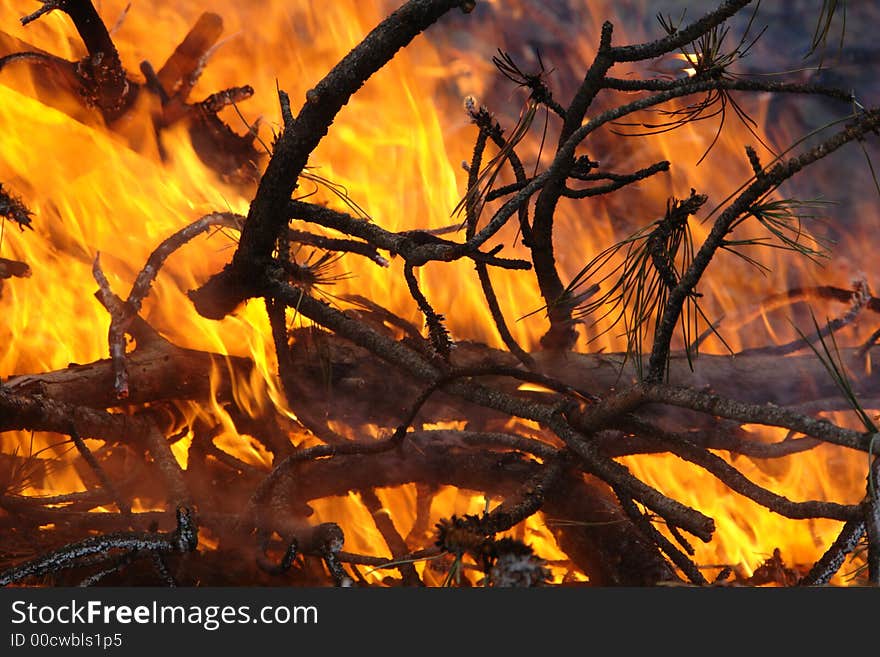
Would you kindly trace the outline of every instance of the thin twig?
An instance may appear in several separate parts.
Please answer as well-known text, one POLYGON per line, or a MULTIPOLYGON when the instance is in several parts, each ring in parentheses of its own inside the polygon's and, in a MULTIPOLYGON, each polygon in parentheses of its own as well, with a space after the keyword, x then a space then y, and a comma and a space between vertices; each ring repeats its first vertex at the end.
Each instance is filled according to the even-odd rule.
POLYGON ((121 513, 126 514, 130 514, 131 510, 130 504, 121 496, 106 472, 97 460, 94 455, 85 443, 77 431, 75 425, 71 423, 69 434, 77 450, 83 458, 89 465, 100 481, 102 486, 112 497, 121 513))

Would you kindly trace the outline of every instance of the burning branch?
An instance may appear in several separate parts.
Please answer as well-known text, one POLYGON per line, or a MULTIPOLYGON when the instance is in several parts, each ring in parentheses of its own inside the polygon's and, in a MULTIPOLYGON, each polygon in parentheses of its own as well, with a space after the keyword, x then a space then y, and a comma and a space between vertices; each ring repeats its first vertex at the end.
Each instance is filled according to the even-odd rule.
POLYGON ((89 53, 87 57, 71 65, 79 85, 80 92, 86 104, 96 107, 108 124, 114 123, 131 107, 139 91, 139 86, 129 80, 109 33, 90 0, 41 0, 43 6, 31 14, 22 18, 21 23, 25 25, 54 10, 60 10, 70 17, 89 53))

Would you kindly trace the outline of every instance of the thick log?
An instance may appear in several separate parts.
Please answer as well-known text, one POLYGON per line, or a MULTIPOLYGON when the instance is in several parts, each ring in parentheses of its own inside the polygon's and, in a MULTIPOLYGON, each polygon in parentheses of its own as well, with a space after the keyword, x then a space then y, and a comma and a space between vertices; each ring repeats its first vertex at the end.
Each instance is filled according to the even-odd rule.
MULTIPOLYGON (((295 394, 290 403, 315 418, 340 420, 354 426, 370 423, 388 427, 400 423, 426 384, 403 374, 389 376, 387 366, 365 350, 341 338, 313 331, 301 334, 292 354, 297 380, 285 382, 295 394)), ((692 372, 684 355, 673 356, 670 368, 670 383, 701 389, 745 403, 768 403, 814 410, 830 410, 841 407, 842 395, 819 359, 811 353, 781 357, 770 355, 727 356, 702 355, 694 361, 692 372)), ((248 358, 214 354, 182 348, 158 338, 146 340, 126 356, 132 392, 126 403, 132 405, 171 400, 208 399, 212 388, 207 374, 216 366, 223 378, 216 390, 221 401, 232 401, 232 378, 249 377, 254 365, 248 358)), ((108 408, 120 405, 113 388, 113 368, 109 358, 86 364, 72 364, 64 369, 46 373, 13 375, 3 385, 12 392, 22 395, 42 395, 52 400, 93 408, 108 408)), ((585 393, 602 396, 637 382, 634 366, 620 354, 588 354, 541 351, 532 354, 540 372, 585 393)), ((871 371, 871 357, 880 347, 875 347, 862 357, 856 347, 840 350, 855 392, 869 402, 880 397, 880 377, 871 371)), ((440 392, 426 406, 422 420, 488 420, 495 415, 440 392)), ((453 365, 460 367, 518 366, 513 355, 476 343, 460 343, 453 353, 453 365)), ((482 381, 514 393, 521 383, 509 378, 487 378, 482 381)), ((542 392, 517 392, 541 399, 542 392)))
MULTIPOLYGON (((212 388, 209 375, 215 367, 222 379, 215 387, 218 400, 232 401, 233 378, 249 377, 254 364, 247 358, 214 354, 179 347, 161 338, 146 340, 125 357, 130 383, 130 393, 125 402, 128 406, 154 402, 180 400, 209 400, 212 388)), ((70 364, 67 368, 45 373, 12 376, 3 385, 7 390, 20 395, 41 395, 46 398, 80 407, 99 408, 119 407, 120 402, 114 389, 114 371, 111 359, 103 359, 87 364, 70 364)))
MULTIPOLYGON (((737 356, 703 354, 693 361, 692 371, 684 354, 674 354, 670 362, 669 383, 705 390, 737 401, 756 403, 772 403, 782 406, 792 406, 841 396, 840 391, 819 359, 809 349, 799 354, 784 356, 764 354, 737 356)), ((539 352, 533 355, 541 371, 574 387, 600 395, 636 383, 638 379, 632 361, 624 363, 623 355, 539 352)), ((880 377, 871 371, 871 356, 880 355, 880 348, 876 347, 861 357, 857 348, 841 349, 840 353, 856 393, 868 397, 876 397, 880 392, 880 377)))
MULTIPOLYGON (((336 336, 313 330, 297 334, 297 342, 292 351, 295 380, 285 382, 285 388, 293 392, 292 404, 307 406, 310 412, 351 425, 372 424, 392 426, 402 420, 426 384, 403 374, 389 376, 388 366, 366 350, 336 336)), ((708 391, 741 402, 761 404, 769 402, 782 406, 799 408, 807 414, 846 407, 843 396, 819 359, 810 351, 803 354, 786 356, 758 355, 737 356, 703 355, 693 361, 693 372, 683 354, 674 355, 670 368, 670 383, 708 391)), ((531 354, 540 372, 584 393, 602 397, 635 384, 638 380, 634 366, 620 354, 583 354, 570 352, 540 351, 531 354)), ((438 391, 419 414, 419 421, 464 420, 483 423, 506 418, 438 391)), ((880 349, 876 347, 861 357, 857 348, 841 349, 841 354, 856 393, 870 403, 880 397, 880 377, 871 371, 870 357, 880 349)), ((519 363, 511 354, 476 343, 461 342, 452 353, 452 365, 463 368, 503 366, 518 367, 519 363)), ((664 419, 669 430, 696 429, 698 414, 678 409, 665 408, 653 419, 664 419)), ((549 400, 546 393, 518 390, 522 382, 508 377, 481 377, 479 382, 513 393, 539 400, 549 400)))

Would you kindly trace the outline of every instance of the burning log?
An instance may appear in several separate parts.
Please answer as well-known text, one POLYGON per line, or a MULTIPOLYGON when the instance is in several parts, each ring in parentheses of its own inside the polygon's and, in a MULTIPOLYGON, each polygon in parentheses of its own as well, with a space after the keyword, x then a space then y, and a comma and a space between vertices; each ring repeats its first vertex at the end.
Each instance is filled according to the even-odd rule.
MULTIPOLYGON (((138 347, 125 355, 129 381, 129 393, 124 403, 136 405, 173 400, 209 400, 214 394, 221 403, 233 400, 233 379, 246 380, 252 375, 253 363, 241 357, 225 357, 175 346, 154 332, 140 321, 138 347), (213 390, 205 373, 211 371, 226 372, 213 390)), ((111 359, 105 359, 86 364, 72 364, 63 369, 52 372, 24 374, 8 378, 3 384, 3 388, 13 393, 32 397, 37 396, 76 406, 99 409, 113 408, 121 404, 116 392, 115 383, 116 372, 111 359)))
MULTIPOLYGON (((567 105, 560 102, 540 55, 533 71, 502 50, 493 60, 500 73, 528 94, 520 119, 511 131, 472 98, 465 109, 477 132, 458 211, 460 239, 426 226, 400 229, 386 217, 368 218, 345 189, 307 171, 309 159, 358 90, 402 49, 451 10, 473 11, 473 1, 411 0, 384 20, 307 93, 296 115, 287 92, 278 93, 282 125, 246 217, 212 212, 170 234, 149 256, 123 300, 96 255, 91 270, 110 318, 107 359, 50 372, 13 376, 0 385, 0 431, 19 429, 66 436, 77 451, 76 474, 87 491, 44 495, 54 458, 12 452, 0 464, 0 524, 21 544, 49 522, 60 529, 41 555, 3 554, 2 584, 50 575, 56 583, 218 582, 371 584, 359 564, 400 575, 389 584, 457 583, 470 567, 472 584, 532 585, 588 579, 594 585, 710 584, 694 538, 709 544, 726 518, 643 474, 633 458, 653 453, 681 460, 722 487, 784 518, 837 523, 839 535, 814 563, 792 569, 780 550, 750 575, 724 563, 714 578, 718 583, 734 572, 741 585, 827 583, 850 553, 861 553, 871 583, 880 578, 874 445, 878 431, 870 412, 880 401, 871 366, 878 336, 838 349, 836 337, 879 304, 863 280, 853 293, 826 286, 821 294, 851 304, 846 315, 786 344, 724 356, 696 352, 719 327, 706 311, 707 275, 721 252, 763 245, 764 237, 739 237, 746 223, 763 226, 784 249, 815 257, 815 245, 804 237, 793 200, 775 197, 778 187, 850 142, 864 140, 880 128, 880 109, 860 109, 833 133, 793 156, 763 164, 755 149, 744 149, 751 178, 706 216, 713 220, 698 245, 693 217, 709 209, 706 193, 667 198, 662 215, 601 251, 564 283, 558 226, 564 204, 592 200, 666 176, 676 163, 658 159, 624 169, 583 156, 602 129, 631 126, 641 112, 660 108, 675 129, 744 93, 807 94, 852 103, 852 94, 831 88, 745 79, 729 70, 745 51, 720 49, 726 22, 750 3, 730 0, 689 25, 661 20, 666 35, 649 43, 616 46, 611 23, 603 25, 594 58, 567 105), (268 352, 226 357, 174 345, 148 326, 138 313, 166 261, 193 238, 215 228, 241 232, 231 261, 188 296, 198 314, 213 321, 254 311, 245 302, 262 299, 268 352), (791 494, 760 478, 778 462, 823 449, 867 455, 873 464, 860 500, 791 494), (450 316, 421 274, 469 259, 505 350, 453 338, 450 316), (342 253, 368 259, 399 279, 426 328, 415 327, 403 309, 385 310, 375 294, 330 295, 342 253), (515 340, 493 275, 521 276, 531 270, 546 323, 538 352, 515 340), (682 51, 693 76, 611 78, 612 68, 682 51), (625 329, 624 351, 577 352, 578 327, 603 321, 625 329), (547 159, 524 155, 530 126, 541 111, 555 118, 556 148, 547 159), (378 540, 367 549, 344 549, 357 540, 348 508, 329 502, 355 493, 378 540), (353 213, 291 197, 302 179, 327 186, 353 213), (412 530, 386 514, 388 495, 406 496, 414 489, 412 530), (479 510, 431 509, 447 486, 482 504, 479 510), (552 559, 529 543, 530 530, 563 555, 552 559), (754 438, 755 425, 784 430, 786 439, 754 438), (856 411, 856 425, 826 413, 850 406, 856 411), (517 244, 502 256, 501 234, 513 228, 517 244), (314 232, 290 228, 290 221, 313 224, 314 232), (601 103, 627 93, 620 105, 601 103), (83 541, 81 531, 104 533, 83 541)), ((186 119, 195 149, 216 170, 257 172, 257 127, 240 137, 216 117, 222 108, 254 93, 238 86, 191 104, 188 97, 223 28, 219 15, 204 13, 158 73, 144 61, 145 87, 161 100, 157 129, 186 119)), ((131 103, 134 94, 113 43, 89 2, 46 2, 31 20, 54 8, 101 23, 82 36, 90 51, 90 97, 112 124, 131 103)))
MULTIPOLYGON (((182 104, 186 102, 193 87, 199 76, 199 71, 205 66, 207 58, 223 32, 223 21, 221 16, 210 12, 204 12, 187 35, 155 75, 147 75, 158 85, 155 92, 161 95, 164 103, 172 102, 182 104)), ((145 62, 141 66, 153 69, 145 62)))

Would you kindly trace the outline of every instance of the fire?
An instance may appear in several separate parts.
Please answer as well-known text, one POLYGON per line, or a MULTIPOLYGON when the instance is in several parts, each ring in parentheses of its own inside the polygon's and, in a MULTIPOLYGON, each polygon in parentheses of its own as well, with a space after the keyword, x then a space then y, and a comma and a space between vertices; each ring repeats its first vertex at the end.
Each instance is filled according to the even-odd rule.
MULTIPOLYGON (((24 66, 10 65, 0 72, 0 180, 25 198, 35 217, 35 233, 4 227, 0 256, 28 262, 34 274, 29 279, 3 283, 0 374, 50 371, 107 357, 108 314, 93 297, 92 263, 98 253, 113 290, 123 297, 152 250, 165 238, 204 214, 226 210, 245 215, 254 189, 224 182, 203 165, 181 126, 163 133, 164 161, 149 125, 146 100, 121 131, 81 122, 41 102, 24 66)), ((488 59, 501 42, 473 42, 472 55, 442 49, 450 44, 424 36, 401 52, 351 99, 310 161, 311 172, 344 188, 344 193, 386 229, 443 228, 457 223, 449 213, 461 199, 466 178, 460 163, 469 159, 475 133, 460 103, 467 94, 487 103, 499 100, 488 59)), ((346 0, 330 3, 288 2, 247 3, 221 0, 210 7, 223 18, 224 33, 194 92, 195 99, 234 85, 251 84, 257 93, 222 116, 238 132, 262 118, 258 147, 268 147, 280 122, 276 85, 296 102, 388 13, 390 3, 346 0)), ((674 163, 669 175, 594 204, 587 220, 580 205, 564 203, 556 228, 561 244, 558 259, 564 278, 572 278, 590 257, 662 212, 667 197, 685 198, 692 186, 719 203, 752 174, 741 148, 756 140, 731 117, 706 163, 695 166, 715 136, 712 128, 694 124, 606 153, 589 153, 614 170, 632 170, 664 158, 674 163)), ((269 405, 294 418, 277 383, 274 347, 262 303, 255 299, 221 322, 198 316, 185 294, 222 268, 233 252, 237 234, 217 230, 170 256, 144 305, 143 318, 175 345, 224 355, 249 357, 257 365, 252 379, 235 381, 235 401, 255 417, 269 405)), ((749 573, 778 545, 789 563, 810 564, 833 539, 840 522, 783 521, 728 490, 708 474, 670 457, 633 456, 622 460, 644 481, 719 520, 718 535, 709 545, 697 545, 697 563, 733 564, 749 573)), ((139 2, 126 11, 126 0, 103 0, 98 6, 131 76, 144 59, 160 66, 199 17, 203 3, 139 2)), ((843 499, 856 504, 864 490, 865 458, 828 448, 803 454, 782 471, 768 471, 742 457, 735 462, 752 479, 793 499, 843 499)), ((503 346, 470 263, 461 262, 419 268, 420 284, 433 305, 447 317, 453 338, 503 346)), ((816 271, 788 256, 763 255, 767 276, 743 275, 745 266, 723 255, 703 289, 709 317, 738 315, 744 300, 817 279, 816 271)), ((404 285, 400 262, 391 262, 391 272, 348 255, 338 266, 353 275, 327 289, 334 295, 354 294, 380 301, 404 319, 420 327, 423 318, 404 285)), ((517 341, 526 349, 537 349, 544 322, 537 285, 532 274, 492 272, 501 305, 517 341)), ((68 18, 57 11, 23 28, 18 19, 34 8, 25 0, 0 6, 0 29, 26 43, 73 61, 84 53, 68 18)), ((375 554, 389 553, 355 493, 346 499, 325 499, 315 504, 315 521, 340 521, 346 532, 346 550, 375 554)), ((184 407, 186 421, 206 413, 224 428, 213 444, 252 467, 269 470, 272 459, 259 444, 239 434, 227 411, 218 402, 207 408, 184 407)), ((404 536, 415 523, 415 486, 378 491, 383 504, 404 536)), ((488 502, 482 495, 450 488, 433 498, 434 517, 481 512, 488 502)), ((564 562, 565 557, 537 515, 519 532, 546 560, 564 562)), ((580 349, 619 351, 626 345, 610 332, 589 343, 597 330, 585 325, 580 349)), ((296 193, 347 211, 344 201, 320 185, 302 181, 296 193)), ((49 488, 31 493, 83 489, 74 467, 54 473, 49 488)), ((588 25, 572 48, 588 62, 598 40, 597 25, 588 25)), ((722 333, 733 350, 764 343, 746 329, 722 333)), ((759 127, 768 121, 767 98, 744 100, 759 127)), ((30 435, 0 435, 3 453, 27 448, 30 435)), ((502 234, 503 256, 525 256, 513 230, 502 234)), ((171 447, 184 469, 192 432, 171 447)), ((510 93, 508 106, 489 109, 516 117, 523 99, 510 93)), ((775 323, 774 339, 782 343, 797 337, 793 328, 775 323)), ((702 347, 708 353, 725 353, 724 344, 711 336, 702 347)), ((695 242, 701 243, 712 224, 694 222, 695 242)), ((538 157, 541 116, 533 126, 532 156, 538 157)), ((616 20, 615 39, 625 40, 626 20, 616 20)), ((554 580, 581 576, 554 566, 554 580)), ((592 10, 598 22, 612 12, 610 6, 592 10)), ((488 31, 502 41, 505 28, 493 24, 488 31)), ((647 38, 635 27, 628 39, 647 38)))

